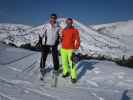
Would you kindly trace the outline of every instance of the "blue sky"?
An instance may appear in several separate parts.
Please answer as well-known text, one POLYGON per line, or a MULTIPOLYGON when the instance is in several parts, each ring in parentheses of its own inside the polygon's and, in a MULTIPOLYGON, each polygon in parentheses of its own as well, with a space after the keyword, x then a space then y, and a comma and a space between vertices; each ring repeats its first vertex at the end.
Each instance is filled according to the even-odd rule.
POLYGON ((99 24, 125 20, 128 20, 133 19, 133 0, 0 0, 0 23, 17 23, 31 25, 39 25, 45 23, 48 19, 50 14, 53 13, 53 12, 58 14, 59 16, 70 17, 74 18, 80 21, 85 24, 99 24))

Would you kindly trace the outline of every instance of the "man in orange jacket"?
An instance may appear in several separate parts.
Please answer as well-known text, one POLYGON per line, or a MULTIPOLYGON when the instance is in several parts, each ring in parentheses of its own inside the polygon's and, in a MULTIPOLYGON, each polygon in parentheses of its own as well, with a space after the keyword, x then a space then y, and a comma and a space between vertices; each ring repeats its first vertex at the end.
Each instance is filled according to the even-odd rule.
POLYGON ((78 30, 75 28, 74 28, 73 24, 73 20, 70 18, 69 17, 66 21, 67 26, 66 27, 62 32, 62 45, 61 52, 61 56, 63 67, 63 77, 65 77, 69 76, 70 73, 71 77, 71 80, 74 84, 77 80, 77 70, 76 66, 72 60, 73 54, 75 51, 76 50, 79 48, 80 44, 80 39, 78 30))

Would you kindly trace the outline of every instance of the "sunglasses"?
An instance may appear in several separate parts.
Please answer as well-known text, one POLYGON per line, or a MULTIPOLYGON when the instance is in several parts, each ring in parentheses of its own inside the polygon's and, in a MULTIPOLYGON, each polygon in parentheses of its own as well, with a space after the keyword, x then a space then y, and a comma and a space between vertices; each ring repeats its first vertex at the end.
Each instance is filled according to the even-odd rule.
POLYGON ((51 16, 51 19, 57 19, 57 17, 53 16, 51 16))

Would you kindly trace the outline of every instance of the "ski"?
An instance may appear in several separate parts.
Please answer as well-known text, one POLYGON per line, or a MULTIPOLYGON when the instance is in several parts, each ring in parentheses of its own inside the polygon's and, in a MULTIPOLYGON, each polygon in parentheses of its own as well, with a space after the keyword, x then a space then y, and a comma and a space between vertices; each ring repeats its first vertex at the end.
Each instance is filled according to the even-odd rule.
POLYGON ((53 71, 52 74, 51 83, 51 87, 57 87, 58 81, 58 72, 57 71, 53 71))

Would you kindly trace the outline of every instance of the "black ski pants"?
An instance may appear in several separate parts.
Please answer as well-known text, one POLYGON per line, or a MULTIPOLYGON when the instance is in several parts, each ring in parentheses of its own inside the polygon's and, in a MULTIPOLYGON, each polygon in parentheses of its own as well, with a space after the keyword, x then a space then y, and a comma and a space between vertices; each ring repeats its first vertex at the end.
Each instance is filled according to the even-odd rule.
POLYGON ((43 76, 44 73, 46 62, 47 57, 49 53, 52 53, 53 61, 54 66, 54 70, 58 70, 59 68, 59 56, 57 46, 53 46, 45 45, 46 46, 42 46, 41 52, 41 56, 40 67, 40 71, 42 74, 43 76))

